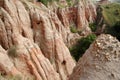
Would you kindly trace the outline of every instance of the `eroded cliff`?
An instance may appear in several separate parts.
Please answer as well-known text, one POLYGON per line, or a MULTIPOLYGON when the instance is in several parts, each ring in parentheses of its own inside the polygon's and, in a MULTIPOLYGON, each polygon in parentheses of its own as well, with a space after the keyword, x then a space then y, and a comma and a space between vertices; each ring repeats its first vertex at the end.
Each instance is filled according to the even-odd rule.
POLYGON ((76 66, 75 62, 71 56, 69 51, 67 47, 68 46, 72 45, 72 42, 76 39, 80 37, 81 37, 81 35, 77 33, 72 33, 70 30, 70 23, 73 22, 76 26, 77 29, 81 31, 85 35, 89 34, 91 31, 88 26, 88 22, 90 22, 94 21, 96 14, 94 5, 89 1, 87 1, 81 0, 77 5, 77 6, 70 8, 57 9, 57 12, 49 9, 50 8, 45 7, 42 3, 32 3, 28 1, 24 0, 0 0, 0 72, 4 75, 2 76, 10 75, 14 75, 12 76, 18 75, 26 77, 26 76, 31 77, 31 75, 36 78, 34 79, 37 80, 67 80, 67 79, 72 72, 74 67, 76 66))

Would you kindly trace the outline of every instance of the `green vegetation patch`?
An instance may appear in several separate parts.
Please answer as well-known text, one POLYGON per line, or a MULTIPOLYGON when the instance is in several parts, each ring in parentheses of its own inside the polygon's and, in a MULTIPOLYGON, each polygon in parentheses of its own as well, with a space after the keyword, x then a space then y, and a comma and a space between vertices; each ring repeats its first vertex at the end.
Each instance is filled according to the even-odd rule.
POLYGON ((118 22, 116 22, 114 26, 110 27, 107 28, 106 33, 109 34, 110 34, 115 37, 120 41, 120 21, 118 22))
POLYGON ((72 26, 71 28, 70 26, 70 31, 73 33, 77 33, 78 32, 77 28, 72 26))
POLYGON ((77 44, 72 47, 69 49, 71 53, 71 54, 77 62, 79 59, 85 52, 89 47, 92 42, 96 39, 96 35, 95 34, 91 34, 86 37, 82 38, 79 40, 78 40, 77 44))
POLYGON ((57 1, 58 2, 60 0, 38 0, 38 1, 43 3, 43 4, 47 6, 47 4, 53 2, 53 1, 57 1))
POLYGON ((73 21, 70 25, 70 31, 73 33, 78 33, 77 27, 75 23, 73 21))
POLYGON ((9 48, 8 51, 8 55, 12 57, 17 57, 18 56, 17 51, 17 47, 15 46, 13 46, 9 48))
POLYGON ((73 6, 74 2, 71 0, 66 0, 68 5, 69 6, 73 6))
POLYGON ((72 23, 70 26, 70 30, 72 33, 76 33, 81 34, 82 30, 78 30, 76 24, 72 23))
POLYGON ((110 26, 114 26, 117 21, 120 21, 120 4, 118 3, 110 3, 112 4, 102 5, 101 4, 102 12, 103 16, 106 23, 110 26))
POLYGON ((102 14, 104 18, 104 22, 108 25, 107 26, 105 29, 105 33, 110 34, 115 37, 119 40, 120 40, 120 3, 110 3, 112 4, 102 5, 101 6, 102 10, 102 14))
POLYGON ((95 32, 97 28, 97 25, 94 23, 90 23, 89 26, 91 28, 92 32, 95 32))

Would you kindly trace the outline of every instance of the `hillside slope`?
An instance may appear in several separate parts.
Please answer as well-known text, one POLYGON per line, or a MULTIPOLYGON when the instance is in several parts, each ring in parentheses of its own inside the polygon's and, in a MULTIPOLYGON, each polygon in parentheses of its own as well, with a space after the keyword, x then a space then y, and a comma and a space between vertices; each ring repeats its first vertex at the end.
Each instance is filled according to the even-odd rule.
POLYGON ((102 13, 106 23, 111 26, 116 25, 114 24, 118 21, 120 21, 120 4, 118 3, 110 3, 112 4, 104 5, 102 7, 103 10, 102 13))
POLYGON ((98 13, 97 19, 97 23, 95 24, 99 25, 97 27, 97 31, 100 35, 100 33, 105 33, 110 34, 120 40, 120 30, 119 32, 120 26, 120 4, 118 3, 110 3, 108 4, 100 5, 97 10, 97 15, 98 13))

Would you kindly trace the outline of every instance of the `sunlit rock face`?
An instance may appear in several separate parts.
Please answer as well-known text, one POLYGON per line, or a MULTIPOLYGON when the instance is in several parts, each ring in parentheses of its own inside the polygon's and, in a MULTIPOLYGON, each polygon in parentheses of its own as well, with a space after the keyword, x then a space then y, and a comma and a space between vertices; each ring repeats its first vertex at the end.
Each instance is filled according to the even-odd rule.
POLYGON ((119 68, 120 64, 120 51, 119 53, 120 49, 120 42, 115 38, 110 35, 105 34, 107 35, 105 35, 103 34, 99 36, 90 47, 85 53, 81 59, 79 59, 78 63, 69 79, 70 80, 119 80, 120 78, 120 71, 119 73, 120 67, 119 68))
POLYGON ((58 11, 54 10, 62 24, 63 24, 64 28, 64 31, 63 29, 61 30, 62 34, 62 37, 66 45, 69 47, 75 43, 76 39, 80 38, 81 36, 85 36, 91 33, 91 31, 89 27, 89 23, 93 23, 95 21, 96 17, 96 8, 94 4, 93 5, 92 1, 88 0, 80 0, 76 5, 72 7, 62 8, 63 9, 59 8, 56 10, 58 11), (72 34, 70 30, 70 29, 72 26, 76 27, 76 28, 78 31, 78 33, 77 33, 72 34), (81 34, 78 35, 79 31, 81 34))
POLYGON ((70 20, 75 22, 77 28, 83 30, 84 35, 91 33, 91 31, 88 26, 88 22, 90 22, 94 21, 96 12, 94 10, 95 8, 93 4, 88 2, 80 1, 77 7, 69 9, 67 8, 56 10, 59 12, 55 12, 51 10, 50 10, 41 3, 33 2, 29 2, 26 0, 0 0, 0 72, 3 72, 5 76, 6 75, 11 75, 15 76, 16 75, 32 77, 32 76, 37 80, 67 80, 69 76, 72 72, 74 67, 76 66, 75 62, 71 56, 69 51, 66 45, 71 45, 72 43, 71 42, 80 37, 82 36, 77 33, 71 33, 70 28, 70 20), (70 10, 73 9, 71 14, 70 10), (75 14, 73 16, 72 13, 73 13, 75 14), (82 8, 79 6, 80 4, 82 8))

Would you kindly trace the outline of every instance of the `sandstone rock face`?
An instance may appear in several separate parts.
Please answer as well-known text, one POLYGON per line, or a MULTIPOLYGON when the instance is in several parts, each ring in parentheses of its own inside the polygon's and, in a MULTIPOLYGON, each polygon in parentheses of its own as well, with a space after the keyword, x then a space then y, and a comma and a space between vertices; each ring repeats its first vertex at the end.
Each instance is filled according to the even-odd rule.
POLYGON ((81 29, 82 28, 83 31, 85 30, 86 32, 89 32, 89 28, 88 27, 89 26, 89 23, 88 22, 92 23, 95 20, 95 17, 96 17, 96 9, 95 7, 90 0, 81 0, 81 1, 79 1, 79 3, 78 3, 78 12, 77 12, 77 24, 79 29, 81 29), (87 30, 87 31, 86 30, 87 30))
POLYGON ((90 47, 79 61, 72 74, 73 75, 71 75, 69 80, 119 80, 120 78, 120 71, 119 73, 120 67, 119 68, 120 64, 120 42, 115 38, 109 35, 102 35, 104 34, 100 35, 97 39, 90 47))
POLYGON ((16 69, 14 65, 10 60, 10 59, 7 54, 7 53, 0 45, 0 72, 2 72, 5 74, 14 74, 12 75, 16 74, 20 74, 18 70, 16 69), (3 72, 5 71, 6 73, 3 72))
MULTIPOLYGON (((67 80, 69 76, 72 72, 74 67, 76 66, 75 62, 71 56, 69 51, 67 47, 66 46, 67 44, 71 44, 71 40, 76 41, 74 40, 80 37, 80 35, 76 33, 74 33, 74 34, 70 32, 70 20, 75 21, 74 17, 77 18, 77 16, 80 17, 80 15, 74 16, 79 12, 76 8, 70 13, 70 8, 66 13, 63 9, 57 12, 57 13, 45 7, 43 4, 39 3, 33 3, 29 2, 26 0, 0 0, 0 72, 1 72, 5 75, 15 75, 26 76, 31 77, 31 75, 35 77, 35 80, 67 80), (72 14, 74 11, 74 15, 72 15, 67 16, 68 13, 72 14), (61 19, 57 16, 61 14, 61 19)), ((85 20, 88 24, 88 21, 84 14, 84 18, 85 20)), ((80 22, 76 20, 75 24, 84 22, 85 21, 80 22)), ((85 26, 81 25, 79 25, 83 27, 85 26)), ((87 25, 86 27, 89 29, 87 25)), ((85 11, 86 10, 82 11, 85 12, 85 11)), ((94 16, 93 19, 94 21, 94 16)))
POLYGON ((89 0, 80 0, 75 6, 61 9, 62 8, 58 8, 56 12, 57 12, 58 17, 63 25, 65 29, 64 30, 66 31, 66 35, 64 32, 63 38, 66 45, 67 44, 68 47, 74 44, 74 41, 77 41, 75 40, 81 37, 79 36, 85 36, 91 33, 91 31, 89 27, 88 28, 89 24, 89 23, 93 23, 95 21, 96 17, 96 8, 94 4, 89 0), (81 34, 77 35, 79 34, 71 34, 71 32, 69 31, 71 27, 74 27, 72 26, 76 27, 76 29, 80 32, 77 32, 81 34))

